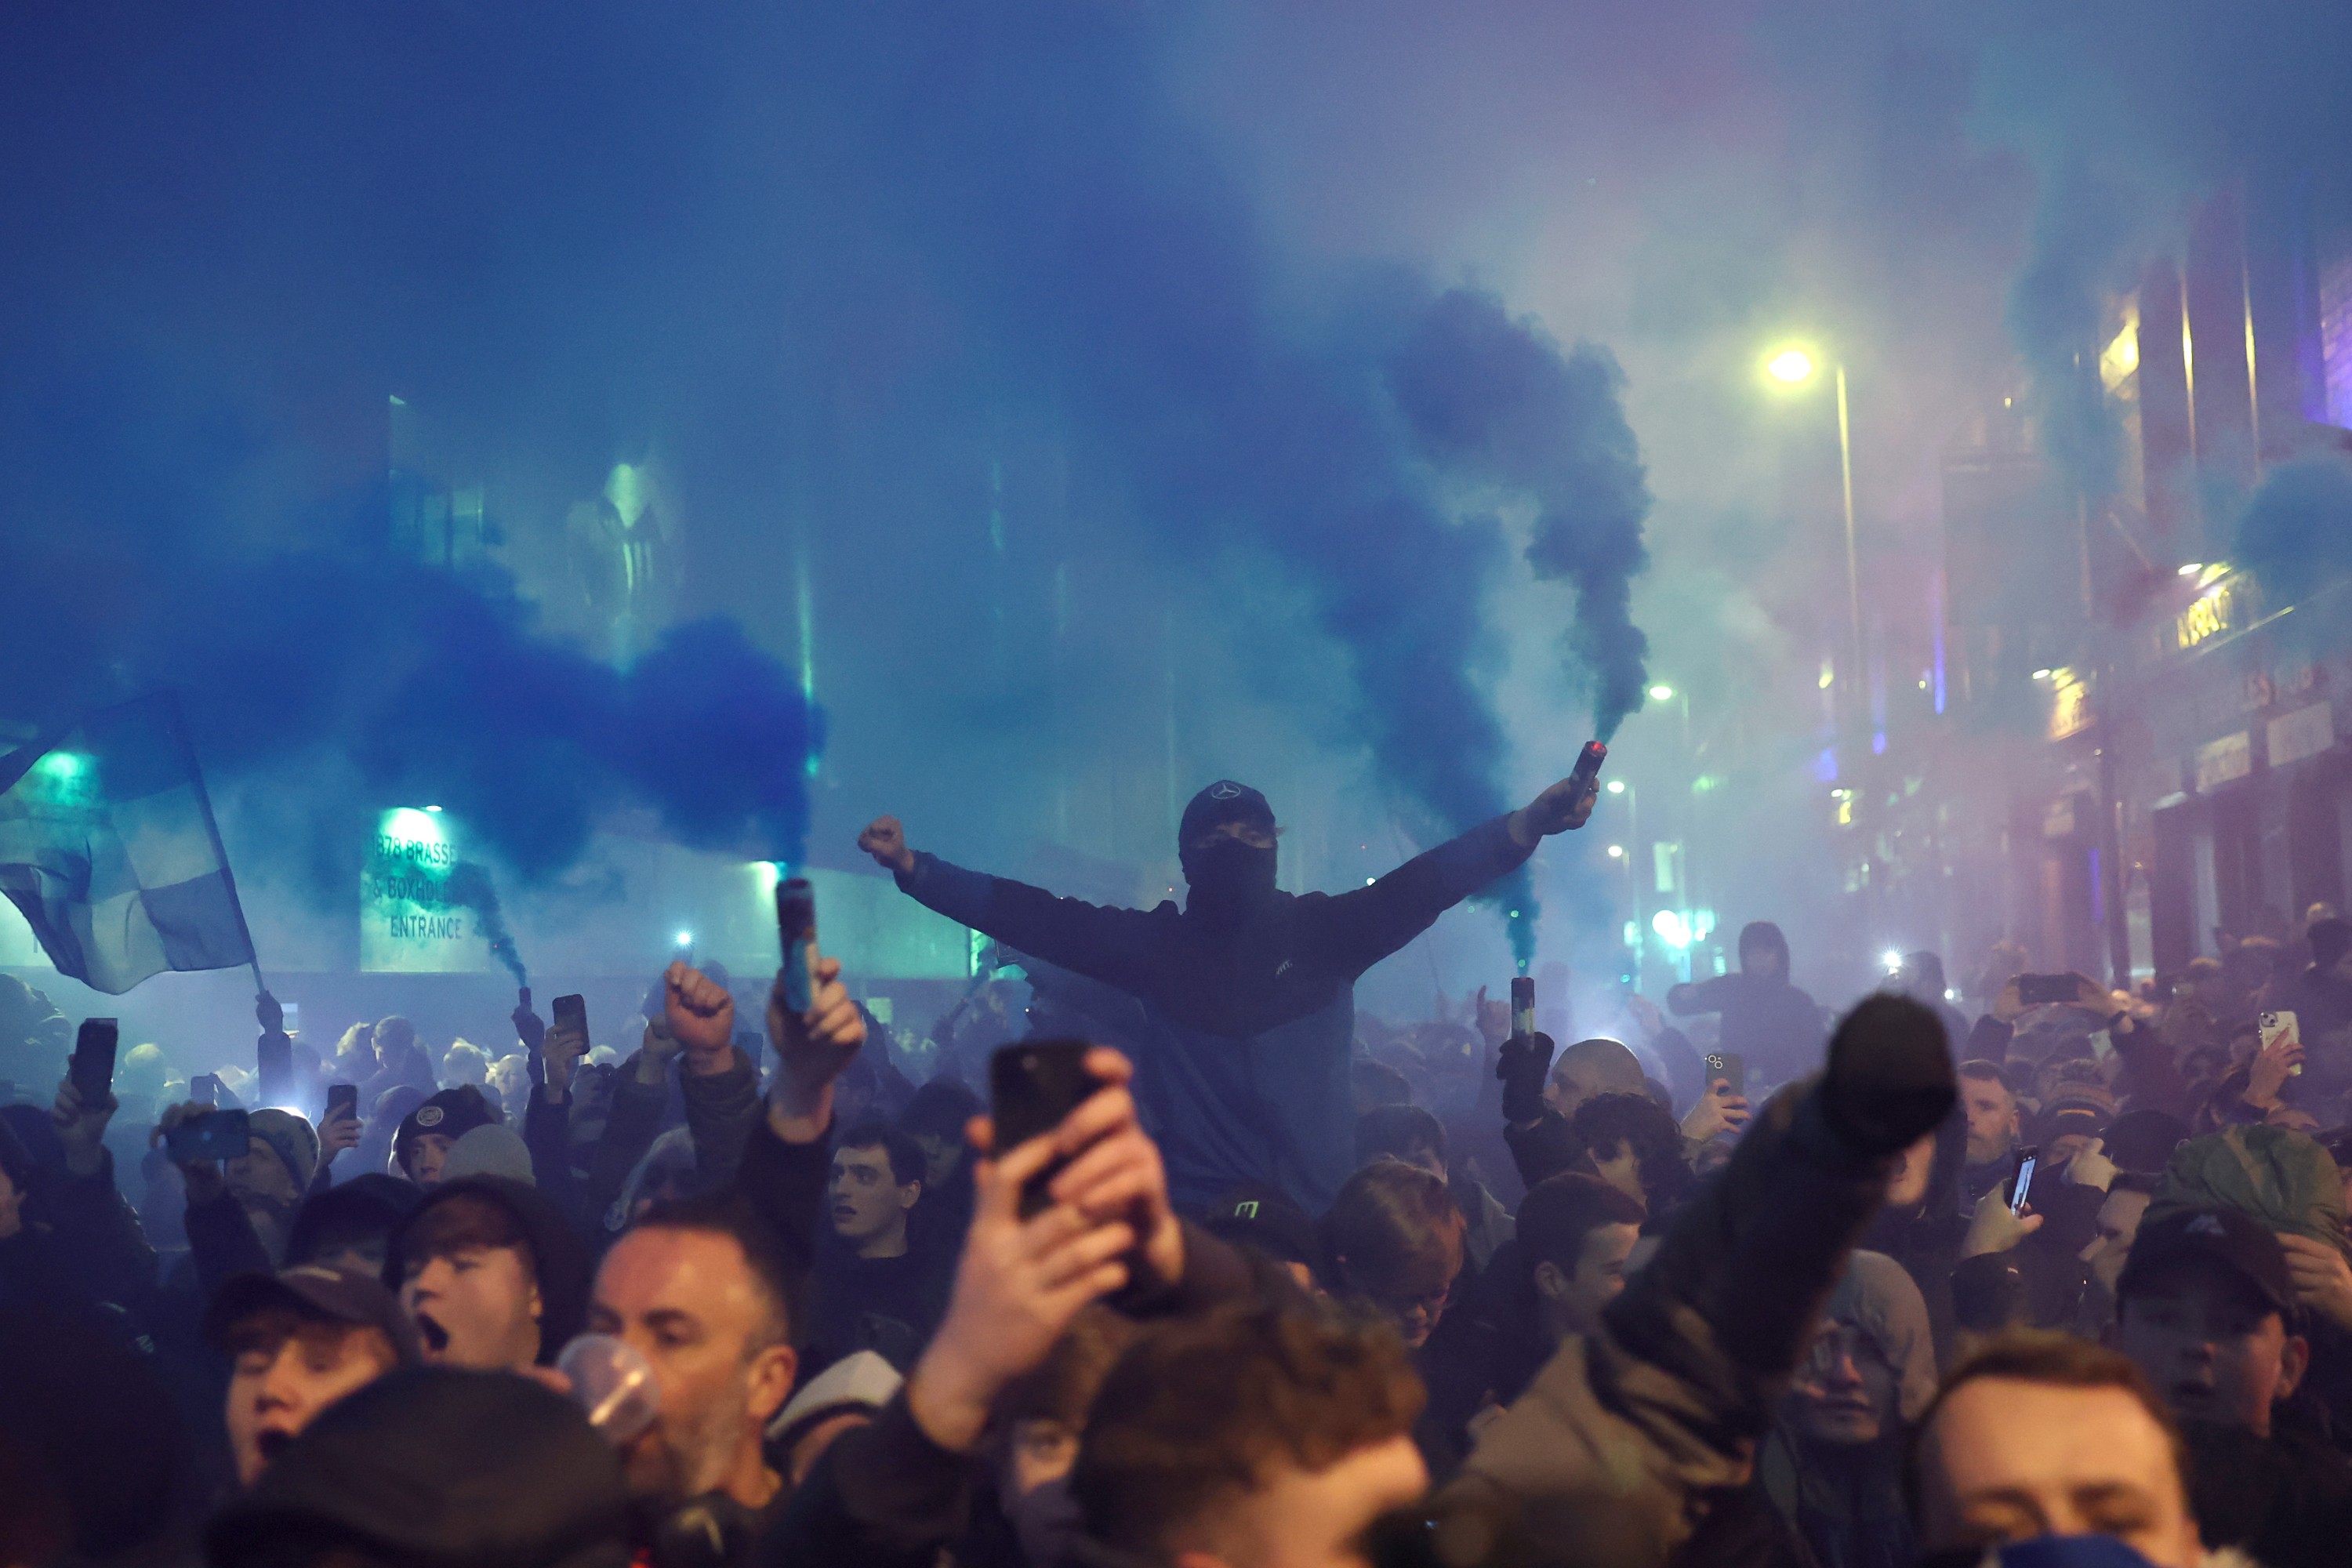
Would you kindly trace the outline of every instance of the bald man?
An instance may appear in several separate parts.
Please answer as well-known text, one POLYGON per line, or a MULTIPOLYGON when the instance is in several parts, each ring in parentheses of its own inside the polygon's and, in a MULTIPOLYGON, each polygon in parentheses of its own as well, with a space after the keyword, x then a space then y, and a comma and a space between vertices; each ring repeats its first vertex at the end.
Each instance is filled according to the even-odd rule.
POLYGON ((1570 1168, 1580 1152, 1570 1132, 1570 1121, 1580 1105, 1605 1093, 1645 1093, 1645 1079, 1637 1058, 1622 1042, 1598 1037, 1578 1041, 1562 1051, 1546 1077, 1542 1064, 1553 1049, 1549 1038, 1538 1033, 1529 1041, 1507 1045, 1497 1075, 1506 1080, 1504 1137, 1524 1182, 1530 1187, 1547 1177, 1570 1168))

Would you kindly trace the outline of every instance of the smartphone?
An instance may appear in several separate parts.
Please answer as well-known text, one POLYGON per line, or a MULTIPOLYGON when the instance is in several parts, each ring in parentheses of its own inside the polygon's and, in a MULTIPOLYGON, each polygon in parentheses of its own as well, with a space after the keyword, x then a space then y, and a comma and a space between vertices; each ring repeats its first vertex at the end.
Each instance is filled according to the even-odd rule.
POLYGON ((1530 976, 1513 977, 1510 984, 1511 1005, 1511 1037, 1522 1039, 1530 1037, 1535 1032, 1535 983, 1530 976))
POLYGON ((793 878, 778 884, 774 898, 782 959, 782 980, 786 1010, 799 1014, 806 1014, 813 1001, 812 957, 816 939, 816 917, 813 888, 805 879, 793 878))
POLYGON ((1589 785, 1597 778, 1607 754, 1608 747, 1598 740, 1589 742, 1582 747, 1570 775, 1572 781, 1589 785))
POLYGON ((555 1026, 575 1033, 581 1038, 584 1050, 588 1029, 583 994, 574 994, 557 996, 551 1004, 555 1026))
POLYGON ((1727 1082, 1727 1094, 1732 1097, 1745 1097, 1745 1057, 1737 1053, 1707 1053, 1704 1058, 1706 1082, 1710 1088, 1718 1079, 1727 1082))
POLYGON ((2073 974, 2029 974, 2017 976, 2021 1004, 2027 1007, 2075 1002, 2079 995, 2079 984, 2073 974))
POLYGON ((86 1110, 101 1109, 110 1096, 110 1084, 115 1069, 119 1034, 118 1021, 112 1018, 91 1018, 82 1021, 69 1067, 69 1076, 86 1110))
POLYGON ((166 1151, 170 1160, 182 1164, 202 1160, 228 1161, 247 1154, 250 1149, 248 1116, 245 1110, 215 1110, 184 1121, 165 1135, 166 1151))
MULTIPOLYGON (((2298 1031, 2298 1017, 2293 1011, 2265 1012, 2257 1015, 2261 1047, 2267 1049, 2283 1035, 2298 1031)), ((2304 1065, 2298 1061, 2288 1068, 2289 1076, 2300 1076, 2304 1065)))
POLYGON ((192 1101, 217 1107, 222 1092, 222 1082, 217 1074, 207 1073, 194 1076, 189 1081, 189 1097, 192 1101))
POLYGON ((2038 1160, 2038 1148, 2030 1146, 2019 1150, 2015 1157, 2015 1167, 2009 1184, 2009 1204, 2013 1215, 2021 1215, 2028 1205, 2031 1189, 2038 1160))
POLYGON ((342 1117, 357 1117, 358 1085, 348 1083, 335 1083, 329 1086, 325 1102, 323 1119, 329 1122, 342 1117))
MULTIPOLYGON (((991 1058, 991 1112, 999 1153, 1053 1131, 1074 1109, 1101 1086, 1083 1066, 1089 1044, 1083 1040, 1052 1039, 1023 1042, 1000 1048, 991 1058)), ((1021 1212, 1032 1215, 1048 1205, 1045 1187, 1066 1162, 1056 1161, 1024 1185, 1021 1212)))
POLYGON ((282 1031, 289 1037, 299 1035, 300 1030, 300 1009, 299 1002, 286 1002, 281 1004, 282 1018, 282 1031))

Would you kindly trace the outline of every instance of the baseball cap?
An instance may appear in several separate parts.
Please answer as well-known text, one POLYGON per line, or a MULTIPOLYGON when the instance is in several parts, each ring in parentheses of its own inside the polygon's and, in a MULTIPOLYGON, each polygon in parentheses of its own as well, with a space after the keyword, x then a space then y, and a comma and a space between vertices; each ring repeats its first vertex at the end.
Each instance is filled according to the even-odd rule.
POLYGON ((2141 1225, 2116 1289, 2118 1301, 2129 1299, 2161 1271, 2188 1264, 2224 1268, 2252 1286, 2264 1300, 2286 1315, 2294 1310, 2294 1299, 2283 1249, 2276 1237, 2256 1220, 2237 1209, 2224 1207, 2175 1212, 2141 1225))
POLYGON ((273 1273, 252 1271, 234 1276, 222 1284, 206 1310, 204 1325, 206 1340, 225 1351, 228 1333, 239 1321, 272 1307, 289 1308, 304 1318, 377 1328, 388 1337, 402 1364, 415 1364, 423 1359, 415 1328, 389 1289, 379 1280, 362 1274, 305 1263, 273 1273))
POLYGON ((1240 822, 1272 827, 1276 820, 1269 803, 1258 790, 1231 780, 1219 780, 1199 792, 1183 809, 1179 830, 1179 846, 1190 846, 1202 834, 1228 823, 1240 822))

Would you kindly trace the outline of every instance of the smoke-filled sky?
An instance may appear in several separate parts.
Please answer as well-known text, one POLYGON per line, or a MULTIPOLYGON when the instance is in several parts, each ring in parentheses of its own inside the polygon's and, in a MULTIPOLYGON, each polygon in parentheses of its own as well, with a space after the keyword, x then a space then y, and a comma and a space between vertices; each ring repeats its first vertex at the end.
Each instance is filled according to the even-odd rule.
MULTIPOLYGON (((1342 886, 1538 788, 1660 679, 1678 698, 1625 722, 1612 766, 1715 857, 1701 876, 1725 922, 1779 914, 1796 937, 1832 894, 1817 829, 1815 670, 1840 635, 1834 424, 1824 393, 1769 395, 1756 368, 1768 345, 1800 337, 1848 369, 1866 595, 1896 685, 1930 639, 1941 449, 2003 395, 2021 395, 2215 181, 2343 163, 2344 8, 2318 4, 1880 4, 1874 0, 1163 5, 1114 0, 795 7, 416 4, 12 7, 0 20, 0 361, 1 717, 37 725, 162 679, 176 683, 233 811, 232 849, 280 893, 351 887, 366 811, 433 795, 465 815, 519 886, 562 877, 596 823, 634 812, 684 843, 835 864, 866 816, 895 810, 924 847, 1018 872, 1045 847, 1171 879, 1173 808, 1226 773, 1264 786, 1289 824, 1288 884, 1342 886), (401 561, 385 527, 389 397, 429 425, 441 480, 481 484, 509 578, 457 578, 401 561), (622 462, 644 476, 661 588, 625 673, 579 585, 577 533, 622 462), (1711 821, 1672 816, 1707 773, 1711 821)), ((1539 867, 1546 956, 1569 957, 1619 914, 1604 818, 1539 867)), ((1425 969, 1449 991, 1503 970, 1497 925, 1450 920, 1425 969)))

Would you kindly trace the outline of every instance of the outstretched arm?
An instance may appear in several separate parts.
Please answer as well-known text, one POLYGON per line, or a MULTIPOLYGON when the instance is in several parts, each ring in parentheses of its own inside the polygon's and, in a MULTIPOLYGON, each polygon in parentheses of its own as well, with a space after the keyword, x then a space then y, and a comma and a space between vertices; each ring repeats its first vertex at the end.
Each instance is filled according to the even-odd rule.
POLYGON ((1581 827, 1591 814, 1598 788, 1593 781, 1570 778, 1555 783, 1523 808, 1490 821, 1411 860, 1371 885, 1334 897, 1328 903, 1328 963, 1342 973, 1360 973, 1411 942, 1449 908, 1525 863, 1543 837, 1581 827))
POLYGON ((1148 931, 1151 917, 1139 910, 1103 908, 1073 899, 1061 899, 1026 884, 967 870, 908 847, 898 818, 884 816, 861 833, 857 845, 896 877, 899 889, 937 912, 1028 954, 1127 991, 1139 988, 1144 955, 1153 948, 1148 931))

